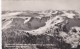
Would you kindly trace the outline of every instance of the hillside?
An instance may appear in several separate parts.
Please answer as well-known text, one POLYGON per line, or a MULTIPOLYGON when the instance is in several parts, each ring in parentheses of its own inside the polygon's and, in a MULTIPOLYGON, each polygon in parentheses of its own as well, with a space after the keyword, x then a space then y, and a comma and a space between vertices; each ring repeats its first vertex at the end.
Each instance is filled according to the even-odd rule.
MULTIPOLYGON (((48 10, 44 11, 26 11, 22 12, 24 11, 9 12, 2 14, 2 36, 3 48, 6 49, 5 45, 8 44, 36 44, 32 46, 32 47, 36 47, 33 49, 55 49, 53 48, 58 49, 67 49, 76 48, 76 49, 80 48, 80 41, 79 43, 80 37, 80 14, 73 10, 48 10), (42 45, 47 44, 53 44, 53 46, 45 46, 47 45, 43 46, 38 45, 40 44, 44 44, 42 45)), ((21 48, 24 49, 29 49, 27 48, 21 48)), ((31 48, 30 47, 30 46, 28 47, 31 49, 33 48, 31 48)), ((14 48, 17 49, 17 47, 14 48)), ((10 49, 9 47, 8 49, 10 49)), ((12 49, 14 49, 13 47, 12 49)))

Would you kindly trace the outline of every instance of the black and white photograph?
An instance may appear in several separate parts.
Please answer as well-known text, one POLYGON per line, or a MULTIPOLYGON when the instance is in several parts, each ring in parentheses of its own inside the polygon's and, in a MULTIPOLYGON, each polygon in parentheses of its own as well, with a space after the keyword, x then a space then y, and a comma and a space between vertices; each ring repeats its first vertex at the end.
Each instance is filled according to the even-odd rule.
POLYGON ((2 24, 1 28, 2 34, 2 49, 80 49, 80 0, 2 0, 2 1, 1 5, 2 4, 1 8, 2 6, 1 13, 2 11, 1 16, 2 14, 1 20, 2 24))

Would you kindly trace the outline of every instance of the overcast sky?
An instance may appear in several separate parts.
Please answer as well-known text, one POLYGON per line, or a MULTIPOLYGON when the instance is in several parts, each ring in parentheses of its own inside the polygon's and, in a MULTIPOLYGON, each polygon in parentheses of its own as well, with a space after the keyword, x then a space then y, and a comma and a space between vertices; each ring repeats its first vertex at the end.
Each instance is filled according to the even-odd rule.
POLYGON ((18 1, 14 0, 2 0, 2 10, 44 10, 49 9, 58 10, 56 9, 67 10, 69 9, 74 10, 79 10, 80 8, 80 0, 16 0, 18 1))

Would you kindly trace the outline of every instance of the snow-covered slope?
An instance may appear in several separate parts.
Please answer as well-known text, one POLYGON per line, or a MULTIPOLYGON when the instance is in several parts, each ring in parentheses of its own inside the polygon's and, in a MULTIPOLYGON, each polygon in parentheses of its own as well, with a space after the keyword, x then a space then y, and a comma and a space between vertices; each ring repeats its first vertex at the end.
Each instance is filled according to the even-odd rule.
MULTIPOLYGON (((71 32, 73 28, 77 28, 75 29, 78 30, 80 30, 79 29, 80 27, 80 15, 74 11, 67 10, 69 11, 63 10, 54 10, 56 11, 51 10, 47 10, 47 11, 33 12, 29 13, 29 14, 25 12, 10 13, 9 15, 9 13, 4 15, 2 15, 2 28, 3 32, 7 32, 6 31, 8 32, 9 29, 11 32, 11 28, 12 30, 16 30, 23 34, 24 32, 27 37, 26 33, 27 34, 28 33, 34 36, 40 35, 44 34, 43 35, 55 36, 54 33, 58 32, 59 33, 58 36, 62 37, 63 41, 65 41, 67 43, 71 44, 73 49, 74 47, 78 46, 79 41, 78 43, 77 42, 76 43, 75 42, 74 42, 73 38, 70 37, 75 36, 76 36, 76 33, 73 34, 71 33, 73 32, 71 32), (72 35, 71 36, 68 34, 72 34, 72 35), (73 42, 74 44, 72 44, 73 42), (75 27, 76 26, 78 27, 75 27)), ((78 41, 80 38, 77 37, 74 39, 78 41)), ((77 36, 79 32, 80 33, 79 31, 78 32, 77 31, 77 36)))
MULTIPOLYGON (((37 34, 42 34, 43 32, 46 32, 46 30, 50 30, 49 28, 51 28, 51 27, 55 27, 55 24, 57 24, 63 22, 67 18, 73 19, 74 17, 76 17, 76 14, 73 13, 69 13, 67 11, 52 11, 52 10, 48 10, 48 11, 42 11, 40 14, 43 14, 43 16, 41 16, 41 18, 40 18, 40 15, 39 16, 34 16, 34 19, 36 19, 37 18, 41 20, 41 18, 43 18, 43 17, 49 17, 49 19, 48 20, 46 20, 46 22, 44 22, 45 23, 45 26, 42 27, 40 27, 37 29, 36 30, 27 31, 25 30, 27 32, 29 32, 29 33, 34 34, 35 33, 36 34, 37 31, 37 34), (42 30, 44 30, 42 31, 42 30), (39 18, 38 17, 39 17, 39 18), (40 33, 41 32, 41 33, 40 33)), ((8 13, 8 14, 2 15, 2 20, 6 19, 6 21, 5 22, 3 21, 4 23, 3 23, 3 26, 2 29, 8 28, 8 26, 11 26, 11 24, 10 23, 13 21, 13 19, 15 19, 15 18, 21 18, 24 19, 24 24, 27 23, 31 20, 32 17, 28 16, 23 17, 23 16, 18 17, 17 15, 19 15, 22 14, 22 12, 11 13, 10 14, 8 13)), ((33 20, 32 20, 33 21, 33 20)), ((18 23, 18 22, 17 22, 18 23)), ((33 22, 34 23, 34 22, 33 22)))

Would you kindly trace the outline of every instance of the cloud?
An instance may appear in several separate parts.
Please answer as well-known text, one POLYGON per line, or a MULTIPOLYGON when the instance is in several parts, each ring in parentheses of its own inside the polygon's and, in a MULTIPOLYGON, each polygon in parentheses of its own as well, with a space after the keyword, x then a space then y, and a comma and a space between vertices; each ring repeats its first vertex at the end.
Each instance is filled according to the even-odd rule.
POLYGON ((2 1, 2 10, 41 10, 52 9, 56 10, 54 9, 79 9, 80 7, 80 0, 55 0, 51 1, 53 0, 49 1, 48 0, 46 1, 38 1, 40 0, 36 1, 37 0, 33 1, 12 1, 14 0, 8 1, 9 0, 5 1, 2 1))

